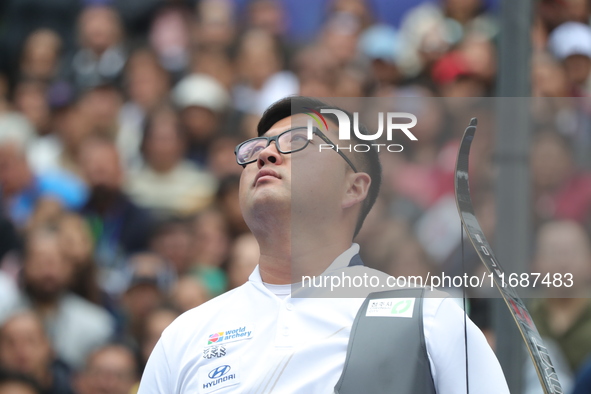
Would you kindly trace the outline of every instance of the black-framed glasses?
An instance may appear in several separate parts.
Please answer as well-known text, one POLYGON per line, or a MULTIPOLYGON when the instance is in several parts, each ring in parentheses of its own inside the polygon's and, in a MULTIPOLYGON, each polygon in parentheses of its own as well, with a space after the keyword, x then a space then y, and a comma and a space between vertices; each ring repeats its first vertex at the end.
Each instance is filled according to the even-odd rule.
MULTIPOLYGON (((303 150, 308 146, 310 140, 307 137, 308 127, 299 127, 287 130, 273 137, 257 137, 241 143, 235 149, 236 160, 238 164, 244 167, 248 164, 257 161, 261 151, 270 145, 271 141, 275 141, 276 147, 280 153, 287 154, 303 150)), ((313 126, 312 130, 314 134, 319 136, 325 142, 331 145, 334 150, 348 163, 355 173, 359 172, 346 155, 337 149, 335 144, 323 133, 317 128, 313 126)))

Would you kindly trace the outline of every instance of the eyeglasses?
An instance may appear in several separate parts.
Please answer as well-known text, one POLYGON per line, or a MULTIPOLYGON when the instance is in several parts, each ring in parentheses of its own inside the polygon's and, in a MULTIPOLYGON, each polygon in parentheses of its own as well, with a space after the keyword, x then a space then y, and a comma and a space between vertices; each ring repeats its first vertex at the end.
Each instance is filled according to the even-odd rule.
MULTIPOLYGON (((272 141, 275 141, 276 147, 279 152, 283 154, 288 154, 306 149, 310 141, 307 137, 308 128, 303 127, 287 130, 273 137, 259 137, 248 140, 238 145, 235 149, 236 160, 238 164, 244 167, 248 164, 257 161, 262 150, 269 146, 272 141)), ((319 129, 314 127, 312 132, 320 137, 326 143, 331 145, 334 150, 348 163, 355 173, 359 172, 350 160, 341 151, 337 150, 336 145, 323 133, 319 129)))

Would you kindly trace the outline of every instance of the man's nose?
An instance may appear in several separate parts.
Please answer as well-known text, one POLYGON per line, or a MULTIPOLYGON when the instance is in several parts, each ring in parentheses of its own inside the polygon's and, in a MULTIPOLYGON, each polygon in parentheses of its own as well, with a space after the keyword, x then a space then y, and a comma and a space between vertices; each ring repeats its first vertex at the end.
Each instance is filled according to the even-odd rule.
POLYGON ((276 164, 280 164, 283 158, 281 154, 278 150, 275 141, 271 141, 269 145, 264 149, 260 153, 257 162, 257 166, 260 168, 269 163, 276 164))

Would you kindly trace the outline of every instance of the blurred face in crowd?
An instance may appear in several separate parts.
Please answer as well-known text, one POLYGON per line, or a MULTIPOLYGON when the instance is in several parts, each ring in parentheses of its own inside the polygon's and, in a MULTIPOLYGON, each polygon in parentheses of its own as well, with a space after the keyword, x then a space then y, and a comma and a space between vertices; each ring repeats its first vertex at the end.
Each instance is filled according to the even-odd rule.
POLYGON ((151 45, 156 51, 165 65, 169 64, 173 69, 183 65, 182 63, 186 59, 190 35, 190 22, 184 9, 171 7, 171 8, 161 10, 154 18, 149 33, 149 38, 151 45))
POLYGON ((24 263, 23 276, 26 291, 36 302, 43 303, 50 303, 55 301, 67 288, 71 279, 72 273, 72 265, 63 255, 58 236, 56 234, 46 233, 39 229, 38 232, 33 233, 26 245, 27 250, 24 263))
POLYGON ((126 77, 128 85, 128 92, 132 100, 147 111, 155 107, 167 94, 170 87, 170 82, 169 77, 165 70, 160 66, 156 57, 151 51, 138 51, 131 56, 128 62, 126 72, 126 77))
POLYGON ((110 47, 118 44, 122 37, 122 28, 117 12, 111 8, 104 6, 89 6, 80 15, 78 28, 79 28, 80 41, 83 47, 87 48, 99 55, 110 47))
POLYGON ((134 279, 137 279, 137 283, 132 283, 124 295, 123 300, 123 305, 133 321, 142 321, 148 314, 148 313, 160 305, 164 299, 164 295, 158 286, 157 281, 160 275, 165 275, 166 264, 160 256, 150 253, 140 253, 133 256, 128 263, 132 267, 134 279))
POLYGON ((93 131, 109 137, 114 137, 118 130, 118 119, 120 110, 122 103, 122 97, 118 90, 113 86, 99 86, 87 91, 82 97, 79 102, 79 106, 85 122, 89 123, 93 131))
POLYGON ((163 229, 151 240, 151 250, 169 262, 173 265, 177 274, 183 274, 189 269, 192 257, 192 235, 188 226, 183 223, 174 223, 165 225, 163 229))
POLYGON ((86 182, 93 188, 99 187, 106 188, 113 190, 119 190, 123 181, 123 172, 118 151, 114 145, 107 142, 95 140, 88 140, 82 147, 79 158, 81 169, 86 182))
POLYGON ((195 31, 195 39, 201 47, 205 47, 219 49, 223 50, 228 48, 233 43, 236 32, 236 26, 232 2, 226 1, 215 1, 200 1, 198 4, 198 10, 199 20, 198 25, 195 31))
POLYGON ((159 309, 152 312, 147 318, 145 324, 145 330, 141 347, 142 357, 144 362, 148 362, 147 361, 162 333, 178 316, 178 314, 171 310, 163 309, 159 309))
POLYGON ((6 382, 0 383, 0 394, 38 394, 39 392, 28 384, 17 381, 10 381, 6 382))
POLYGON ((271 0, 259 0, 250 2, 248 11, 249 15, 249 25, 258 28, 260 28, 274 35, 280 35, 284 32, 286 24, 284 19, 283 10, 279 2, 271 0))
POLYGON ((0 145, 0 185, 3 194, 8 195, 15 194, 21 191, 31 183, 32 179, 32 175, 24 153, 17 143, 7 142, 2 142, 0 145))
POLYGON ((244 80, 255 89, 260 89, 265 81, 272 75, 280 70, 281 64, 280 60, 273 37, 267 33, 261 30, 250 30, 244 37, 239 50, 238 63, 238 71, 244 80))
POLYGON ((26 76, 31 78, 49 80, 54 76, 59 58, 60 51, 62 43, 60 38, 54 31, 47 29, 39 29, 30 34, 25 43, 23 54, 21 61, 21 67, 20 71, 26 76))
POLYGON ((176 114, 171 110, 163 110, 158 112, 153 116, 152 121, 144 141, 144 153, 146 161, 152 169, 158 172, 166 172, 171 170, 180 163, 183 157, 185 141, 179 130, 179 124, 176 114))
POLYGON ((574 86, 580 86, 584 85, 588 78, 591 70, 591 59, 584 55, 575 54, 567 57, 563 62, 568 80, 574 86))
POLYGON ((23 82, 18 84, 15 90, 15 95, 14 102, 19 111, 21 111, 33 125, 39 134, 47 134, 50 123, 50 112, 46 97, 46 87, 44 84, 37 82, 23 82))
POLYGON ((41 384, 46 379, 51 359, 51 349, 49 341, 45 334, 42 324, 38 317, 31 312, 21 312, 9 318, 0 328, 0 367, 4 368, 8 370, 25 374, 34 377, 41 384))
POLYGON ((184 312, 194 308, 204 303, 209 300, 208 292, 204 285, 196 279, 190 276, 186 276, 179 279, 172 290, 171 295, 171 302, 180 312, 184 312))
POLYGON ((72 106, 72 107, 65 109, 56 120, 56 125, 59 136, 65 147, 68 153, 75 155, 78 151, 85 138, 91 133, 92 129, 90 123, 86 121, 84 116, 77 106, 72 106))
POLYGON ((112 345, 100 349, 91 354, 87 362, 87 367, 82 373, 78 382, 78 392, 81 394, 129 394, 132 387, 135 383, 137 378, 137 368, 135 359, 131 351, 122 346, 112 345))
POLYGON ((444 7, 447 14, 454 19, 461 23, 467 22, 474 17, 482 6, 482 0, 444 0, 444 7))
POLYGON ((565 71, 563 65, 549 57, 538 56, 533 58, 532 83, 532 95, 538 97, 567 97, 569 91, 565 71))
POLYGON ((558 287, 554 290, 569 293, 581 289, 586 289, 591 281, 591 247, 589 239, 583 227, 577 223, 572 221, 555 221, 543 225, 538 232, 537 245, 535 256, 535 268, 539 270, 542 274, 549 273, 552 275, 558 273, 563 275, 568 274, 573 274, 573 288, 566 288, 558 287))
POLYGON ((211 139, 218 128, 220 119, 218 115, 209 109, 197 106, 190 106, 183 109, 180 114, 183 126, 187 132, 188 136, 192 142, 201 143, 207 142, 211 139))
POLYGON ((222 214, 219 211, 212 210, 203 212, 194 221, 193 254, 196 263, 200 264, 218 266, 223 262, 226 256, 229 245, 229 237, 227 224, 222 214))
POLYGON ((260 255, 259 246, 255 237, 251 234, 244 234, 236 239, 233 245, 230 257, 228 273, 229 279, 229 288, 235 288, 247 282, 250 275, 258 263, 260 255))
POLYGON ((538 135, 535 140, 532 149, 530 158, 533 184, 539 189, 543 191, 552 191, 561 185, 566 180, 567 180, 572 169, 570 154, 559 136, 550 132, 546 132, 538 135))
POLYGON ((65 214, 59 221, 58 229, 60 245, 63 251, 64 257, 80 268, 81 265, 89 263, 93 250, 92 236, 86 223, 83 218, 75 214, 65 214))
POLYGON ((358 36, 360 25, 360 21, 352 15, 341 13, 332 18, 327 24, 327 26, 322 36, 321 41, 322 46, 336 59, 339 64, 343 65, 352 60, 357 53, 358 36))

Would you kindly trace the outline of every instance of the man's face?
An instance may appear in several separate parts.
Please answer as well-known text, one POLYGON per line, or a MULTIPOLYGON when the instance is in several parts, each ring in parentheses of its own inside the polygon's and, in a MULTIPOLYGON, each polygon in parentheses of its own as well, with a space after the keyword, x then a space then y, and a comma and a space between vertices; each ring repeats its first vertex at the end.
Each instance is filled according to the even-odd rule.
POLYGON ((0 145, 0 188, 2 188, 4 193, 8 194, 17 193, 27 186, 27 184, 30 180, 28 176, 28 168, 24 154, 20 153, 15 145, 8 143, 6 144, 0 145))
POLYGON ((40 301, 51 301, 56 299, 62 292, 66 290, 72 274, 72 266, 70 262, 65 259, 61 250, 58 238, 53 236, 38 235, 30 241, 29 248, 23 271, 25 284, 29 295, 40 301))
MULTIPOLYGON (((319 153, 319 145, 325 142, 315 135, 306 148, 300 151, 288 154, 279 153, 274 141, 261 152, 257 162, 247 164, 241 175, 240 184, 240 205, 245 219, 250 228, 256 223, 258 215, 268 211, 275 213, 283 211, 287 214, 299 215, 304 213, 309 217, 322 218, 339 209, 342 195, 345 189, 345 176, 350 168, 340 155, 329 149, 324 149, 319 153)), ((272 137, 295 127, 306 127, 309 117, 304 114, 298 114, 281 120, 272 126, 263 136, 272 137)), ((337 127, 329 122, 329 130, 324 133, 336 144, 339 144, 337 127)))
POLYGON ((50 361, 51 349, 40 322, 33 316, 29 314, 20 314, 9 319, 4 325, 0 331, 0 366, 5 368, 34 376, 38 376, 43 373, 44 369, 48 367, 50 361))
POLYGON ((80 163, 84 177, 91 187, 95 187, 99 186, 114 189, 119 189, 122 182, 123 175, 119 156, 115 147, 101 143, 91 141, 83 147, 80 156, 80 163))
POLYGON ((83 394, 128 394, 135 382, 135 362, 132 355, 128 352, 122 349, 111 347, 100 351, 91 358, 87 368, 82 374, 80 383, 79 392, 83 394))

